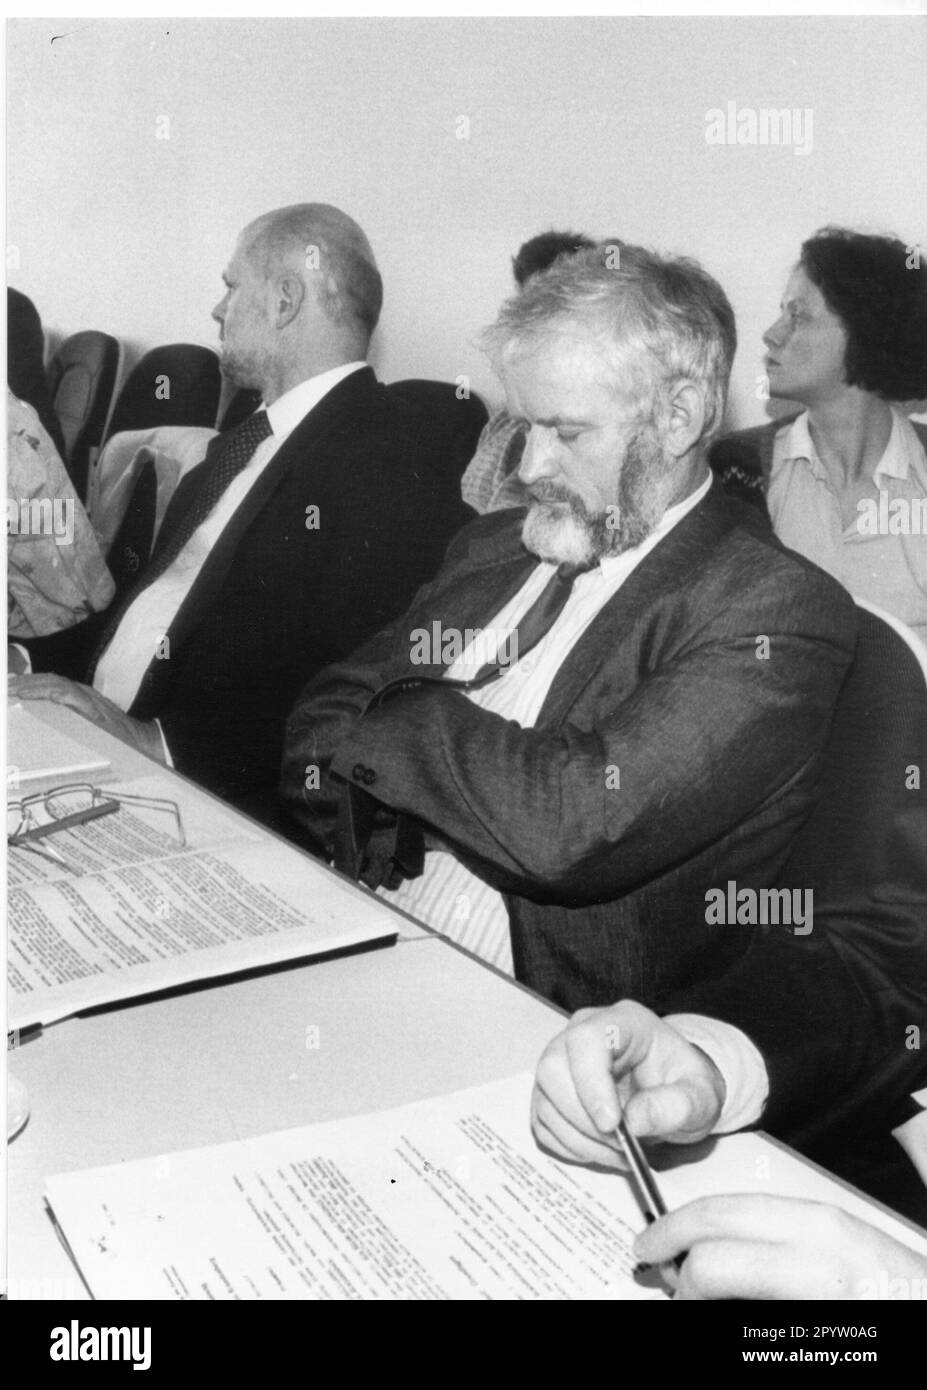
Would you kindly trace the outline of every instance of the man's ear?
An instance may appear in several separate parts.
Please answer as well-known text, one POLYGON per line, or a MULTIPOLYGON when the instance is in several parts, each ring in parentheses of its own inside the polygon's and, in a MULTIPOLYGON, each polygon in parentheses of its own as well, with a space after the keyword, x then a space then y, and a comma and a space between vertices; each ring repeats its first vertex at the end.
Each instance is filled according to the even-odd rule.
POLYGON ((706 420, 706 404, 703 386, 689 379, 680 379, 671 384, 666 402, 668 409, 668 420, 662 444, 674 458, 681 458, 695 446, 703 434, 706 420))
POLYGON ((289 274, 278 279, 274 286, 274 325, 279 329, 285 327, 294 320, 300 311, 306 292, 305 285, 298 274, 289 274))

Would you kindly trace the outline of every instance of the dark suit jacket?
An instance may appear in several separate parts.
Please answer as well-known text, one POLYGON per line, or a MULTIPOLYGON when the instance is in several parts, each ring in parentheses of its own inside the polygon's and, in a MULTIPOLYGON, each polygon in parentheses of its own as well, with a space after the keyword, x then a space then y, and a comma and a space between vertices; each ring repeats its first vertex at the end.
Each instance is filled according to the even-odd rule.
MULTIPOLYGON (((434 456, 434 427, 425 414, 394 398, 366 367, 336 385, 285 440, 224 530, 168 632, 170 657, 152 661, 129 713, 141 719, 159 718, 177 768, 224 797, 239 800, 276 787, 285 717, 300 689, 314 672, 343 656, 397 612, 423 580, 435 571, 449 539, 472 514, 461 501, 456 481, 434 456), (307 528, 308 507, 318 507, 318 529, 307 528)), ((82 679, 102 626, 84 623, 85 632, 29 644, 36 669, 61 670, 82 679)), ((165 516, 157 544, 162 545, 203 484, 203 465, 183 478, 165 516)))
MULTIPOLYGON (((817 568, 781 546, 755 516, 715 487, 650 553, 598 615, 563 663, 532 730, 475 707, 461 692, 438 687, 401 696, 362 716, 370 695, 394 678, 422 673, 410 661, 410 630, 437 622, 460 629, 486 626, 537 563, 520 545, 522 511, 487 514, 458 536, 436 581, 419 593, 406 616, 343 664, 320 674, 304 692, 288 724, 282 795, 318 849, 331 849, 340 779, 357 779, 388 808, 416 816, 480 876, 507 895, 516 977, 567 1008, 611 1002, 628 994, 646 1003, 695 979, 721 974, 746 950, 750 928, 706 924, 705 891, 735 878, 740 887, 774 884, 798 828, 809 812, 837 691, 852 658, 856 627, 853 605, 843 590, 817 568), (321 790, 306 789, 301 771, 310 762, 323 769, 321 790), (606 770, 618 767, 621 787, 609 790, 606 770), (769 637, 769 660, 758 658, 758 637, 769 637)), ((382 856, 375 845, 368 882, 380 875, 382 856)))

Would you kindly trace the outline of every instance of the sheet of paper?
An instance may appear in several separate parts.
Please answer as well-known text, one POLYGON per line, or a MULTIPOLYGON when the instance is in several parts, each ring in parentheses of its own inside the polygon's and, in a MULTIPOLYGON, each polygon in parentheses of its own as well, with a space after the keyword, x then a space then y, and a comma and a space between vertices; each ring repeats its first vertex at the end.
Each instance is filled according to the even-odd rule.
MULTIPOLYGON (((559 1163, 537 1150, 527 1124, 532 1076, 524 1076, 374 1114, 49 1179, 46 1194, 76 1263, 95 1297, 194 1300, 267 1299, 465 1300, 660 1299, 668 1296, 656 1273, 636 1274, 630 1241, 645 1224, 627 1177, 559 1163)), ((927 1254, 927 1232, 922 1236, 758 1134, 718 1140, 704 1156, 660 1174, 660 1184, 671 1207, 711 1192, 767 1191, 837 1203, 927 1254)))
POLYGON ((370 1116, 288 1131, 257 1139, 50 1179, 47 1190, 58 1222, 95 1297, 163 1299, 557 1299, 577 1297, 664 1297, 661 1289, 635 1285, 630 1244, 640 1219, 624 1179, 607 1180, 595 1192, 582 1171, 559 1165, 536 1150, 525 1128, 530 1078, 523 1078, 370 1116))
POLYGON ((183 850, 163 826, 172 822, 164 813, 123 807, 116 813, 48 838, 79 873, 15 848, 9 855, 8 1027, 20 1029, 57 1020, 80 1010, 191 982, 387 939, 396 934, 397 919, 371 895, 345 884, 302 854, 199 797, 179 783, 156 777, 109 790, 179 797, 190 844, 183 850))
POLYGON ((21 702, 7 701, 7 797, 30 793, 40 781, 72 781, 100 775, 112 766, 105 756, 93 752, 72 739, 52 728, 34 715, 21 702))

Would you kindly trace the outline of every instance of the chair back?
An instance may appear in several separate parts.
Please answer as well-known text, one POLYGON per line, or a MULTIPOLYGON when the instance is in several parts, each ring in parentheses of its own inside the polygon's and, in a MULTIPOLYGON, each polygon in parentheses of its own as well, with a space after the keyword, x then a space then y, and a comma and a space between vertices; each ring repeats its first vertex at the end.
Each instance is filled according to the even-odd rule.
POLYGON ((121 350, 118 341, 108 334, 94 330, 87 330, 71 335, 62 343, 49 364, 48 373, 48 389, 64 442, 65 452, 64 461, 78 496, 82 502, 86 501, 88 474, 101 445, 120 366, 121 350))
POLYGON ((181 343, 162 346, 145 353, 129 374, 120 391, 106 430, 107 440, 118 433, 166 426, 196 426, 212 428, 217 414, 221 383, 218 359, 214 351, 205 347, 181 343))
POLYGON ((488 411, 480 397, 473 392, 463 398, 458 397, 457 388, 451 383, 425 379, 410 379, 388 384, 388 389, 403 400, 431 418, 436 427, 438 446, 445 457, 446 465, 460 478, 474 453, 479 437, 488 419, 488 411))

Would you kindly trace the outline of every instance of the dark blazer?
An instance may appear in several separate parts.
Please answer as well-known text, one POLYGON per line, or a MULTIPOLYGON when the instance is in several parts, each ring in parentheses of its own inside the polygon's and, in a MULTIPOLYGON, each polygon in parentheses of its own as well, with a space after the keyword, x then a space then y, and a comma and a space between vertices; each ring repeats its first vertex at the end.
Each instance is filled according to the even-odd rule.
MULTIPOLYGON (((404 617, 345 663, 321 673, 303 693, 288 724, 282 793, 317 850, 331 851, 341 780, 357 780, 386 807, 413 815, 507 898, 516 977, 570 1010, 631 996, 645 1003, 694 979, 720 974, 746 950, 749 928, 706 924, 705 891, 735 878, 740 887, 774 884, 796 831, 809 812, 837 691, 852 658, 856 627, 854 607, 842 588, 814 566, 781 546, 756 516, 715 487, 648 555, 598 615, 562 664, 532 730, 474 706, 461 692, 437 687, 402 695, 363 715, 369 697, 390 680, 423 672, 410 662, 410 630, 437 622, 460 629, 486 626, 537 563, 519 543, 523 512, 488 513, 458 536, 436 581, 421 591, 404 617), (321 788, 307 790, 302 770, 309 762, 321 766, 321 788), (769 660, 758 657, 760 636, 769 637, 769 660), (619 788, 608 788, 608 770, 618 768, 619 788)), ((386 828, 378 831, 365 881, 384 881, 386 828)))
MULTIPOLYGON (((472 514, 462 503, 456 481, 435 456, 434 427, 426 414, 397 399, 365 367, 336 385, 285 440, 221 535, 168 632, 169 656, 152 661, 129 713, 141 719, 160 719, 176 768, 225 797, 238 800, 276 787, 285 718, 300 689, 315 671, 342 657, 402 608, 418 585, 436 570, 449 539, 472 514)), ((63 643, 29 643, 36 669, 62 669, 55 661, 65 648, 66 674, 87 675, 87 663, 102 627, 96 622, 84 634, 63 634, 63 643)), ((181 482, 165 516, 157 544, 164 544, 202 485, 208 463, 191 471, 181 482)))

